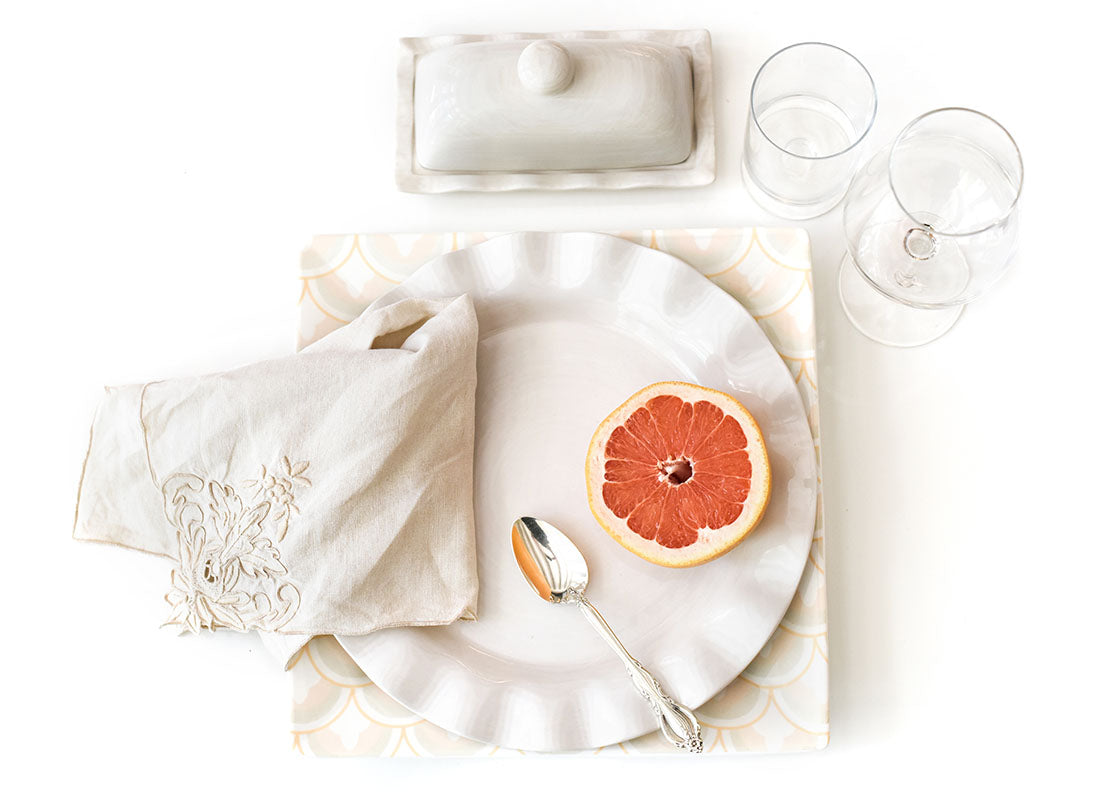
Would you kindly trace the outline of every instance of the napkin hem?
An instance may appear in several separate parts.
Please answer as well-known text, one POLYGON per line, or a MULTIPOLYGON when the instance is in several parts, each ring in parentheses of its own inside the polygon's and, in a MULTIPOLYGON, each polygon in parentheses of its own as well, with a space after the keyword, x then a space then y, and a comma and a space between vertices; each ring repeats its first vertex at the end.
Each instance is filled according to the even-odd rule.
POLYGON ((369 635, 383 630, 407 627, 434 627, 448 625, 457 621, 477 621, 477 616, 468 617, 464 616, 464 612, 460 612, 455 616, 448 618, 425 620, 407 620, 379 625, 356 631, 325 631, 291 630, 287 629, 271 631, 267 630, 262 632, 273 633, 285 636, 327 636, 325 635, 352 637, 369 635))
POLYGON ((86 541, 77 536, 82 495, 82 491, 85 483, 86 473, 93 447, 94 431, 96 423, 96 412, 94 418, 90 425, 87 446, 80 473, 74 507, 74 516, 71 534, 72 538, 79 541, 86 541))
POLYGON ((367 636, 385 630, 410 627, 435 627, 449 625, 459 621, 477 621, 477 613, 473 608, 474 600, 464 605, 458 613, 449 619, 442 618, 431 620, 405 621, 372 627, 363 631, 348 633, 324 631, 314 632, 281 630, 273 631, 258 631, 266 646, 276 654, 276 649, 285 654, 285 649, 278 647, 279 637, 296 636, 305 637, 295 649, 286 655, 283 669, 288 672, 295 664, 304 650, 314 638, 322 636, 343 637, 354 637, 367 636))
POLYGON ((469 603, 449 618, 428 619, 420 620, 405 620, 378 625, 355 631, 318 631, 296 630, 286 629, 266 632, 286 636, 334 636, 355 637, 369 635, 384 630, 409 627, 433 627, 449 625, 457 621, 477 621, 477 616, 469 603))
MULTIPOLYGON (((112 527, 111 521, 104 518, 103 510, 97 506, 99 494, 104 494, 103 487, 89 485, 91 479, 90 468, 98 438, 99 424, 103 423, 105 416, 135 416, 138 427, 124 443, 134 457, 142 451, 146 472, 157 495, 161 492, 151 467, 147 430, 142 419, 144 394, 150 383, 103 387, 104 394, 91 422, 88 442, 80 473, 75 501, 74 516, 71 537, 73 541, 112 544, 129 550, 176 560, 174 550, 170 548, 160 550, 139 546, 134 543, 138 531, 121 526, 115 530, 97 530, 107 526, 112 527), (83 515, 83 505, 87 502, 94 502, 93 510, 83 515)), ((122 441, 108 443, 119 446, 122 441)), ((121 480, 121 475, 114 475, 114 479, 121 480)), ((162 512, 158 522, 163 523, 162 512)), ((102 450, 107 444, 103 441, 102 450)))

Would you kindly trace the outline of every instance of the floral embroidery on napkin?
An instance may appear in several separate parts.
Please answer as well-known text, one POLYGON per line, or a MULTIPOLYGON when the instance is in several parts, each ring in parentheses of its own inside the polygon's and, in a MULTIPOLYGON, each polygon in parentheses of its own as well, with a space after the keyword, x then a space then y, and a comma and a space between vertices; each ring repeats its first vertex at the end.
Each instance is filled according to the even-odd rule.
POLYGON ((266 466, 262 465, 259 478, 242 482, 245 488, 256 490, 249 502, 254 501, 263 496, 276 509, 272 519, 277 522, 277 542, 282 541, 286 535, 292 514, 298 514, 299 510, 294 501, 294 485, 310 487, 312 482, 302 475, 310 464, 306 460, 293 464, 286 455, 281 461, 282 469, 278 475, 270 473, 266 466))
POLYGON ((165 625, 178 626, 182 632, 227 627, 242 631, 253 629, 275 631, 292 619, 298 608, 301 596, 295 585, 282 579, 288 572, 272 539, 264 534, 271 532, 278 543, 286 535, 292 515, 300 513, 294 497, 298 486, 311 486, 311 481, 304 475, 309 462, 293 463, 285 456, 275 472, 262 465, 259 477, 242 482, 246 497, 229 485, 184 472, 170 476, 162 485, 165 515, 176 529, 179 548, 179 565, 171 573, 172 588, 164 598, 173 608, 165 625))

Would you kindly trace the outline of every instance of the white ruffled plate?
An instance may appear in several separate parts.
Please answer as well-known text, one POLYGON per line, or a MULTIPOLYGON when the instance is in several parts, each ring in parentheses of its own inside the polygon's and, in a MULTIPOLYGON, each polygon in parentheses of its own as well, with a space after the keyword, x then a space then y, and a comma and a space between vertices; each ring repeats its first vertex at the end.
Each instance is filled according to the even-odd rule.
POLYGON ((647 704, 634 690, 622 665, 574 607, 543 603, 524 582, 509 546, 511 525, 516 516, 533 515, 554 523, 574 540, 589 561, 589 595, 629 649, 684 705, 699 707, 737 676, 768 640, 789 605, 804 568, 814 528, 817 490, 814 448, 801 400, 789 371, 755 321, 739 303, 679 259, 608 235, 585 233, 524 233, 505 236, 433 260, 375 304, 382 306, 409 296, 472 296, 480 324, 476 421, 475 506, 480 594, 478 620, 441 627, 396 629, 339 640, 372 681, 398 701, 438 726, 470 738, 525 750, 572 750, 612 744, 651 732, 656 724, 647 704), (625 550, 598 527, 587 505, 584 471, 586 447, 599 421, 639 388, 663 380, 683 380, 725 391, 739 398, 761 424, 773 472, 772 496, 763 522, 740 547, 706 565, 679 570, 651 565, 625 550))

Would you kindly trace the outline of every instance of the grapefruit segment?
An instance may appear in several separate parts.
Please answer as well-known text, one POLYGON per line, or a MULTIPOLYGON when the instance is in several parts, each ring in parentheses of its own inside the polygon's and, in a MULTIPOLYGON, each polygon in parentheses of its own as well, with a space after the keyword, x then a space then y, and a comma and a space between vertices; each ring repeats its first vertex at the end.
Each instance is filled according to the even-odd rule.
POLYGON ((734 397, 711 389, 679 381, 653 384, 638 392, 608 416, 594 433, 588 452, 585 471, 590 508, 602 527, 623 546, 647 560, 667 566, 682 567, 703 563, 727 552, 744 539, 761 519, 770 495, 770 468, 761 432, 752 416, 734 397))

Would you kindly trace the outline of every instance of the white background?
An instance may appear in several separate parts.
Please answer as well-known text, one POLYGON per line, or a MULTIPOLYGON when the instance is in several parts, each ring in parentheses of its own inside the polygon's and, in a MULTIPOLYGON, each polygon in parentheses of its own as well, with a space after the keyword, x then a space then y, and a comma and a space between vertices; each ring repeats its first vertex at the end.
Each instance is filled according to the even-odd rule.
POLYGON ((0 29, 0 214, 4 355, 0 580, 7 634, 0 660, 0 730, 6 782, 142 796, 318 795, 415 793, 610 792, 615 798, 659 788, 707 796, 903 796, 1021 790, 1078 796, 1116 792, 1111 766, 1120 737, 1117 695, 1117 408, 1114 393, 1118 338, 1116 23, 1076 4, 760 2, 410 2, 389 3, 3 4, 0 29), (841 248, 838 211, 808 224, 815 258, 827 518, 833 737, 822 754, 703 760, 341 761, 301 757, 291 752, 289 681, 249 635, 177 637, 161 631, 168 566, 163 560, 70 540, 75 486, 100 385, 221 369, 293 349, 298 253, 312 234, 366 231, 596 229, 776 223, 749 200, 736 173, 751 77, 769 52, 811 38, 834 42, 861 56, 879 84, 881 110, 869 144, 878 149, 908 120, 931 107, 965 104, 991 113, 1016 135, 1027 163, 1021 255, 1012 273, 942 340, 915 351, 890 350, 860 338, 838 308, 834 279, 841 248), (395 192, 393 180, 396 38, 440 33, 637 27, 710 29, 714 35, 718 181, 702 189, 423 197, 395 192))

